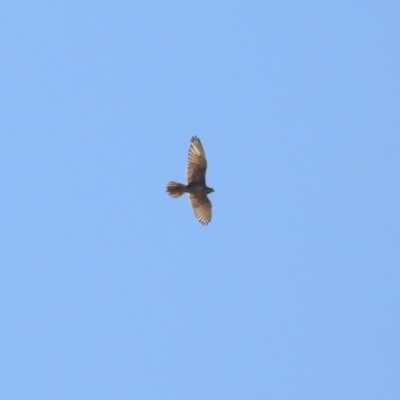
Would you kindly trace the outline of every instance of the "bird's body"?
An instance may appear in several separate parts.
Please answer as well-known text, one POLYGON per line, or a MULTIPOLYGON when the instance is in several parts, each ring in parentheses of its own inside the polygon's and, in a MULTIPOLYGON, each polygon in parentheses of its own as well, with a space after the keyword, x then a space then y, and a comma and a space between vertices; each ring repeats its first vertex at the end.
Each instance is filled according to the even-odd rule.
POLYGON ((207 195, 213 191, 211 188, 209 188, 203 184, 195 182, 192 182, 185 186, 185 192, 195 194, 203 194, 205 191, 207 195))
POLYGON ((191 204, 195 214, 198 219, 203 225, 207 225, 211 220, 211 203, 207 196, 215 190, 206 186, 205 176, 207 167, 207 163, 204 150, 200 141, 195 135, 191 140, 191 145, 189 151, 189 157, 187 169, 187 185, 186 185, 172 181, 167 184, 167 191, 172 198, 177 198, 186 193, 188 193, 191 204))

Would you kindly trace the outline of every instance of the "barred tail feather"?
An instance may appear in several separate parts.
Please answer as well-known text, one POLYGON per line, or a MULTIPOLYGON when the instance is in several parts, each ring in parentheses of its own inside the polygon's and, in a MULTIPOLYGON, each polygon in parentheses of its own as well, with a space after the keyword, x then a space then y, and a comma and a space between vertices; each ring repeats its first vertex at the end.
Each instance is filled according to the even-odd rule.
POLYGON ((171 181, 171 182, 168 183, 166 190, 170 196, 174 198, 178 198, 179 197, 185 193, 185 185, 183 184, 171 181))

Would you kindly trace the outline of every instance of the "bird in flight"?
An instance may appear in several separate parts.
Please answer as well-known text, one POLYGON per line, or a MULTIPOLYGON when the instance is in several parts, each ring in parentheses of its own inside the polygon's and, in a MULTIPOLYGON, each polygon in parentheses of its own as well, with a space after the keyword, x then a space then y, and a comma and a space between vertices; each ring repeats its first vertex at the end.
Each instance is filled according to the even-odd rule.
POLYGON ((211 211, 212 205, 207 195, 215 191, 213 188, 207 187, 205 178, 207 166, 207 162, 204 150, 199 138, 194 135, 191 140, 191 144, 189 150, 187 170, 187 185, 172 181, 168 183, 166 190, 172 198, 177 198, 185 193, 189 193, 189 199, 195 215, 201 224, 206 225, 211 221, 211 211))

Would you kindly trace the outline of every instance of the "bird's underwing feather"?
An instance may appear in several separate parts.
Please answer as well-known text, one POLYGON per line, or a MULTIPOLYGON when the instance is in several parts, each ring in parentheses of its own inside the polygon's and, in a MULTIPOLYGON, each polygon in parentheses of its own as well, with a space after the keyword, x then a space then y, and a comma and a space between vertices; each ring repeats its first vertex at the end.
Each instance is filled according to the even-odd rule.
POLYGON ((187 172, 187 182, 190 183, 194 182, 199 183, 206 184, 206 180, 205 178, 207 166, 207 162, 204 150, 202 145, 199 139, 195 135, 191 141, 191 145, 189 150, 187 172))
POLYGON ((195 215, 198 219, 203 225, 207 225, 211 220, 212 212, 211 213, 212 206, 210 201, 207 195, 199 194, 190 194, 189 196, 192 207, 195 215))

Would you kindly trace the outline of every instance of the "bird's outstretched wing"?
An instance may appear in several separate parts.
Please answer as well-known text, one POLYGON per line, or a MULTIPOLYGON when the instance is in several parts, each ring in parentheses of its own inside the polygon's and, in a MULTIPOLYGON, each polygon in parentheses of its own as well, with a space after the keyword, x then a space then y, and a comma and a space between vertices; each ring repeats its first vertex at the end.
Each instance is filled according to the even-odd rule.
POLYGON ((191 138, 191 145, 189 150, 187 172, 187 179, 188 183, 194 182, 199 183, 205 184, 205 177, 207 166, 207 162, 204 150, 199 138, 195 136, 191 138))
POLYGON ((206 225, 211 221, 212 214, 211 211, 212 205, 207 195, 201 194, 190 194, 189 196, 192 207, 195 215, 201 224, 206 225))

